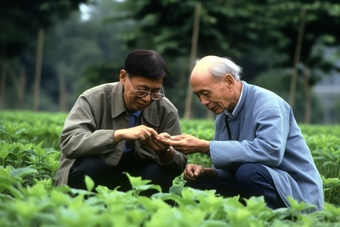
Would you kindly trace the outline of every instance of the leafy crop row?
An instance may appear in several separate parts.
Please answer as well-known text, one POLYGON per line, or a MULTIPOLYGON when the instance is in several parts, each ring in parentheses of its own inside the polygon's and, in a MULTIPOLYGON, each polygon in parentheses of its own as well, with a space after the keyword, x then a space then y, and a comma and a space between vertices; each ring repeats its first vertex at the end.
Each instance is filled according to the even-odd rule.
POLYGON ((310 226, 324 226, 325 222, 332 224, 339 222, 340 209, 326 203, 323 211, 319 211, 306 215, 299 214, 298 212, 309 208, 308 204, 297 202, 291 199, 292 207, 272 210, 266 206, 262 197, 253 197, 246 201, 245 207, 239 201, 239 197, 227 198, 216 196, 213 191, 201 191, 189 188, 173 187, 169 193, 157 193, 150 197, 139 196, 140 192, 151 189, 161 190, 159 186, 145 184, 149 181, 142 180, 138 177, 129 177, 134 189, 126 193, 108 189, 102 186, 96 188, 97 193, 90 192, 94 184, 89 177, 86 181, 89 191, 71 189, 67 186, 56 188, 50 185, 51 180, 39 180, 32 186, 22 187, 19 183, 25 175, 33 174, 35 170, 30 168, 13 170, 0 168, 0 180, 9 179, 16 185, 16 189, 10 191, 12 196, 2 193, 0 207, 0 226, 134 226, 156 227, 163 226, 203 227, 208 226, 310 226))
MULTIPOLYGON (((80 225, 89 226, 327 226, 340 224, 340 178, 340 126, 317 126, 301 125, 301 129, 313 156, 316 165, 324 181, 325 206, 324 210, 306 214, 298 213, 309 208, 310 204, 298 203, 290 198, 292 207, 273 210, 266 207, 262 197, 252 198, 246 201, 246 205, 241 204, 238 197, 226 198, 215 195, 213 191, 201 191, 183 187, 185 182, 181 175, 174 180, 170 193, 158 193, 150 197, 138 196, 140 192, 151 188, 161 191, 158 185, 150 185, 139 178, 129 177, 134 189, 125 193, 100 186, 96 189, 97 193, 90 192, 93 186, 91 178, 86 179, 88 191, 71 189, 67 186, 59 187, 52 186, 59 163, 60 151, 58 144, 59 136, 62 129, 66 114, 58 114, 23 112, 0 112, 0 226, 76 226, 80 225)), ((191 134, 201 139, 212 140, 214 132, 214 122, 205 120, 181 120, 182 133, 191 134)), ((210 166, 212 161, 206 156, 196 154, 189 156, 189 162, 206 166, 210 166)))

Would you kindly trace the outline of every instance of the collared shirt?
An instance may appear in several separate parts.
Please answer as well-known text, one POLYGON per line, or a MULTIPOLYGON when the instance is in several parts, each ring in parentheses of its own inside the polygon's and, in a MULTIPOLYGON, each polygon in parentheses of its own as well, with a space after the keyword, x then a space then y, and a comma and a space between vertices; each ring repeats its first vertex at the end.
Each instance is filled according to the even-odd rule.
POLYGON ((238 101, 232 113, 227 109, 224 110, 224 115, 227 116, 228 116, 225 120, 225 124, 227 124, 229 124, 225 126, 229 128, 227 131, 228 131, 228 140, 234 140, 235 138, 235 131, 231 131, 230 126, 235 122, 230 118, 233 118, 234 114, 238 112, 240 108, 242 102, 243 92, 243 84, 241 87, 241 93, 238 101), (227 122, 228 120, 228 123, 227 122))
MULTIPOLYGON (((142 111, 137 111, 133 113, 129 113, 129 124, 128 126, 129 128, 134 127, 139 125, 140 120, 142 111)), ((134 140, 127 140, 125 144, 124 151, 122 152, 127 152, 133 150, 134 146, 134 140)))
POLYGON ((238 101, 232 113, 229 113, 231 112, 227 109, 224 110, 224 114, 230 116, 228 117, 233 117, 234 113, 237 112, 240 107, 240 104, 238 104, 242 102, 243 90, 243 85, 241 88, 241 93, 238 101))

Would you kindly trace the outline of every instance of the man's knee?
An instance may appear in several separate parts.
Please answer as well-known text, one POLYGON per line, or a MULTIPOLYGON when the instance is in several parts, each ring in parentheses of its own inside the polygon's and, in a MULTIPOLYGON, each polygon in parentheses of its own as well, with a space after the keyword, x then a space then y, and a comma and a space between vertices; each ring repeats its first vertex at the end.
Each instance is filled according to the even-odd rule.
POLYGON ((170 171, 164 168, 158 164, 150 164, 143 169, 142 173, 142 177, 143 179, 147 179, 152 181, 152 184, 155 184, 160 185, 163 191, 168 191, 169 187, 171 187, 173 181, 175 177, 170 171))
POLYGON ((89 176, 95 183, 97 185, 102 183, 103 177, 107 172, 105 163, 104 159, 100 156, 92 156, 90 157, 86 157, 78 159, 77 159, 73 165, 70 170, 69 176, 68 185, 72 187, 77 188, 85 189, 85 183, 84 181, 85 175, 89 176))
POLYGON ((264 167, 260 165, 252 163, 247 163, 242 165, 238 168, 238 169, 235 174, 235 180, 239 189, 241 194, 246 197, 262 195, 265 190, 269 187, 274 187, 272 179, 267 169, 264 167))
POLYGON ((201 181, 195 180, 197 181, 187 181, 184 186, 185 187, 190 187, 196 189, 205 190, 206 188, 204 184, 201 184, 201 181))
POLYGON ((246 164, 242 164, 237 170, 234 177, 237 183, 238 187, 242 188, 246 188, 251 186, 260 176, 261 178, 261 174, 263 171, 263 167, 257 164, 251 163, 244 163, 246 164))

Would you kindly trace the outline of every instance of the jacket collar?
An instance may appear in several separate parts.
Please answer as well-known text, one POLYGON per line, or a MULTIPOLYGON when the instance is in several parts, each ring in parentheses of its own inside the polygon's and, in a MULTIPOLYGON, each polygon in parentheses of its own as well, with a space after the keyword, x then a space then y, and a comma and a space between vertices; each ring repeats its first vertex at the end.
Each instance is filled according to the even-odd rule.
POLYGON ((242 97, 237 104, 237 107, 234 112, 233 110, 232 116, 233 114, 233 118, 236 118, 241 111, 242 111, 243 107, 244 104, 247 97, 248 88, 248 84, 244 81, 241 81, 243 85, 242 88, 242 97))
MULTIPOLYGON (((117 83, 114 83, 113 88, 111 94, 111 114, 112 118, 116 118, 119 115, 124 112, 126 112, 123 95, 124 89, 123 85, 119 82, 115 82, 117 83)), ((158 101, 156 101, 152 103, 149 107, 144 110, 143 109, 142 117, 149 123, 154 126, 159 127, 160 123, 159 121, 158 110, 157 102, 161 102, 162 100, 158 101)))

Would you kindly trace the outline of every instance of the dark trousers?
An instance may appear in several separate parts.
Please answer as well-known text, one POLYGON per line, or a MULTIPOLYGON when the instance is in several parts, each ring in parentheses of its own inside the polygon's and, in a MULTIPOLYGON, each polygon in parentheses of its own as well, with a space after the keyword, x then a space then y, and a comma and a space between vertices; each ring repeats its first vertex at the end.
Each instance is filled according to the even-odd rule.
MULTIPOLYGON (((86 190, 86 186, 84 180, 86 174, 95 182, 95 186, 102 185, 108 187, 109 189, 113 189, 119 186, 118 190, 123 191, 127 191, 133 189, 127 177, 123 172, 127 172, 132 176, 141 176, 143 180, 151 180, 151 184, 157 184, 162 188, 162 192, 168 192, 175 177, 167 170, 162 166, 157 163, 134 156, 134 152, 130 151, 123 154, 123 155, 118 165, 112 169, 108 169, 102 156, 93 156, 77 159, 71 168, 69 174, 68 184, 71 188, 82 189, 86 190)), ((150 190, 141 194, 144 195, 149 196, 156 192, 155 190, 150 190)))
POLYGON ((230 173, 230 179, 226 180, 212 179, 197 180, 193 181, 188 181, 185 186, 203 190, 210 189, 216 190, 216 193, 226 197, 231 197, 239 195, 241 196, 239 197, 248 199, 252 196, 264 196, 265 201, 270 208, 275 209, 286 206, 282 200, 276 189, 272 178, 270 174, 266 168, 260 165, 252 163, 247 163, 242 165, 235 170, 230 173))

